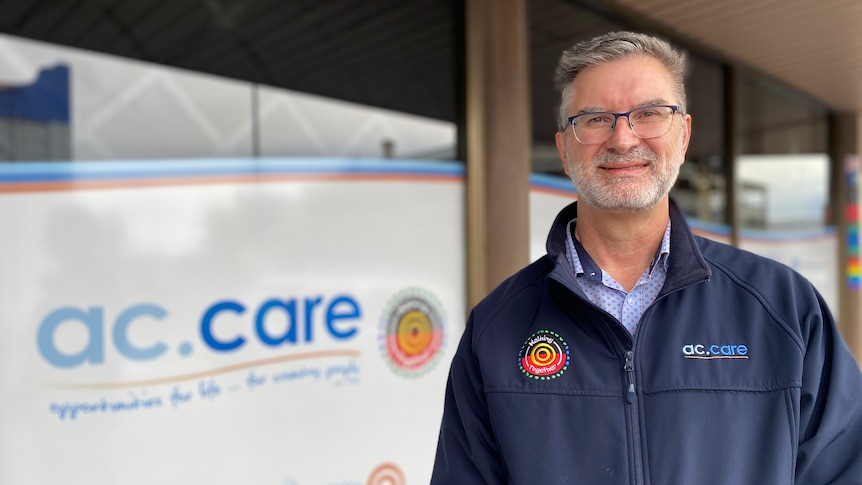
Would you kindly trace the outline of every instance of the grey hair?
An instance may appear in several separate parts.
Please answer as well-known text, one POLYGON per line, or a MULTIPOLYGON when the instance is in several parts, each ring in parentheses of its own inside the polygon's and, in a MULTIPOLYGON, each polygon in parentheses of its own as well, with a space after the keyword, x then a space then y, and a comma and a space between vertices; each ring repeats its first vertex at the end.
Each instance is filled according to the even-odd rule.
POLYGON ((620 31, 608 33, 590 40, 575 44, 571 49, 564 51, 560 59, 556 74, 557 85, 561 92, 562 100, 559 115, 560 127, 565 128, 567 118, 566 114, 574 92, 572 86, 576 77, 584 70, 590 67, 609 63, 620 59, 639 56, 651 56, 663 64, 673 78, 675 95, 682 112, 686 112, 686 98, 684 82, 687 66, 686 56, 684 52, 675 49, 666 41, 656 37, 640 33, 620 31))

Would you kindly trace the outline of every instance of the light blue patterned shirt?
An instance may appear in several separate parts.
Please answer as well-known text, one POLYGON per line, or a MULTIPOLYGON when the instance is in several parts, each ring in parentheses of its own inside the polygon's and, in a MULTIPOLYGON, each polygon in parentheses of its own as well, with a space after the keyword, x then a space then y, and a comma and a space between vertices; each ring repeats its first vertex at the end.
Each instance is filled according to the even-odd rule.
POLYGON ((634 334, 641 316, 649 305, 655 300, 665 281, 667 273, 667 261, 670 251, 670 220, 667 226, 660 246, 651 265, 641 276, 630 292, 626 292, 621 285, 609 275, 600 269, 581 245, 572 235, 576 219, 569 222, 567 233, 567 258, 576 273, 576 281, 591 302, 603 309, 620 321, 630 333, 634 334))

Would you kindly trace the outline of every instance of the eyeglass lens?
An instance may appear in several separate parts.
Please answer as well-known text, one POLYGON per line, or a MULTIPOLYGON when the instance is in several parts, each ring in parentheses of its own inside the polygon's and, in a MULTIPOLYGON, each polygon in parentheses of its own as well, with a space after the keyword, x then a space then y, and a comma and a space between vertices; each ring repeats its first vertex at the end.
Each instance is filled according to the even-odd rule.
POLYGON ((662 106, 655 106, 641 108, 631 111, 628 115, 612 113, 591 113, 577 116, 572 121, 576 137, 583 144, 596 144, 603 143, 609 139, 619 118, 626 117, 631 128, 636 136, 640 138, 652 138, 661 136, 667 133, 672 125, 675 111, 674 107, 662 106))

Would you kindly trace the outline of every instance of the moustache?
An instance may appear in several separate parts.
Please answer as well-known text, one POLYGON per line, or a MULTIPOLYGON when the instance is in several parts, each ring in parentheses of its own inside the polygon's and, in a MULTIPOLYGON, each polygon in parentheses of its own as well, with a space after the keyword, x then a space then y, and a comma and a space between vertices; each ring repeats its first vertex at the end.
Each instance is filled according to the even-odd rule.
POLYGON ((593 157, 593 163, 596 165, 618 163, 626 163, 634 161, 641 160, 648 162, 658 162, 659 158, 657 154, 650 150, 642 148, 636 148, 624 154, 609 152, 602 152, 593 157))

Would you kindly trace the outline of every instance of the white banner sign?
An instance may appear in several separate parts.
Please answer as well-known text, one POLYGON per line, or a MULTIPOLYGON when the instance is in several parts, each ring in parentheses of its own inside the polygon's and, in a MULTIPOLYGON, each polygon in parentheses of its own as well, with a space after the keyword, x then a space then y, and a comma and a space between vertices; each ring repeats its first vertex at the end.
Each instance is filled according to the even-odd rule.
POLYGON ((448 364, 463 327, 465 310, 463 168, 450 163, 256 160, 195 161, 0 165, 0 324, 4 337, 0 342, 0 484, 208 484, 339 485, 424 483, 428 480, 433 462, 448 364))

